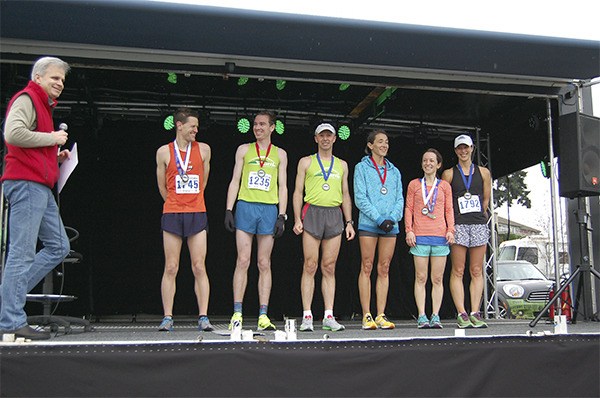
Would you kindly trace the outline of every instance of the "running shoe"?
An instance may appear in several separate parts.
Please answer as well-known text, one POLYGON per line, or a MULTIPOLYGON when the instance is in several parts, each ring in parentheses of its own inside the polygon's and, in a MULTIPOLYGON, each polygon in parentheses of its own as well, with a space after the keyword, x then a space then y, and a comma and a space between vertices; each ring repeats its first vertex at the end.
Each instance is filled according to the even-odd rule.
POLYGON ((469 319, 472 324, 474 328, 487 328, 488 326, 483 320, 479 311, 474 313, 472 313, 469 317, 469 319))
POLYGON ((257 329, 258 331, 269 330, 276 330, 275 326, 270 320, 266 314, 263 314, 259 316, 257 329))
POLYGON ((324 330, 337 331, 341 331, 345 329, 344 325, 339 324, 333 316, 330 315, 323 319, 322 325, 322 329, 324 330))
POLYGON ((314 331, 313 323, 313 319, 312 316, 304 316, 301 324, 299 330, 304 332, 305 331, 314 331))
POLYGON ((362 329, 365 330, 373 330, 377 329, 377 325, 373 319, 371 314, 367 313, 363 318, 362 323, 362 329))
POLYGON ((235 326, 239 325, 240 329, 242 327, 242 323, 243 319, 242 314, 241 312, 234 312, 234 313, 231 318, 229 326, 228 325, 229 330, 232 330, 234 326, 235 324, 235 326))
POLYGON ((440 318, 438 314, 432 314, 429 324, 429 327, 432 328, 438 329, 442 329, 443 327, 441 323, 440 318))
POLYGON ((158 330, 161 331, 172 331, 174 326, 174 322, 172 317, 168 316, 165 316, 159 326, 158 330))
POLYGON ((469 328, 473 328, 474 326, 471 321, 467 313, 463 312, 463 313, 458 314, 457 321, 457 326, 462 329, 469 328))
POLYGON ((393 329, 395 328, 395 324, 389 321, 384 313, 381 313, 376 317, 375 321, 378 327, 382 329, 393 329))
POLYGON ((215 329, 214 328, 207 317, 203 317, 198 319, 198 329, 202 331, 212 331, 215 329))
POLYGON ((420 315, 417 320, 417 325, 418 329, 423 329, 428 328, 430 327, 429 320, 426 315, 422 314, 424 315, 420 315))

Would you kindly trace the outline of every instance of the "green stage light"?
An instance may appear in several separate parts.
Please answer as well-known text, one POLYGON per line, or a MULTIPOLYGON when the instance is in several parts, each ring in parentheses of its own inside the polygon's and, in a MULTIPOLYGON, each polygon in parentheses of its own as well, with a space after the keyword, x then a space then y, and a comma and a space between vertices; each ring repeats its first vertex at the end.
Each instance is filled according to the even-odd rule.
POLYGON ((347 90, 350 86, 351 85, 347 83, 343 83, 339 85, 339 91, 343 91, 347 90))
POLYGON ((163 124, 164 129, 168 131, 169 130, 173 129, 173 127, 175 127, 173 115, 169 115, 164 119, 163 124))
POLYGON ((237 126, 238 131, 243 134, 247 133, 250 129, 250 122, 247 118, 243 117, 243 118, 238 119, 237 126))
POLYGON ((283 122, 279 120, 277 120, 275 124, 275 129, 277 133, 281 135, 284 134, 285 130, 285 126, 283 122))
POLYGON ((276 86, 277 90, 281 90, 280 91, 284 89, 286 85, 286 81, 284 80, 277 80, 276 82, 276 86))
POLYGON ((340 139, 344 140, 348 139, 351 133, 351 132, 350 128, 346 125, 341 125, 343 126, 340 126, 337 133, 340 138, 340 139))
POLYGON ((167 81, 172 84, 177 84, 177 75, 174 73, 168 73, 167 81))
POLYGON ((377 99, 375 102, 376 106, 377 107, 378 107, 383 104, 386 100, 390 98, 392 95, 397 89, 396 87, 387 87, 377 99))
POLYGON ((249 79, 248 77, 239 77, 237 84, 238 86, 242 86, 248 83, 249 79))
POLYGON ((550 163, 545 160, 542 160, 540 163, 541 171, 542 175, 547 178, 550 178, 551 176, 550 167, 550 163))

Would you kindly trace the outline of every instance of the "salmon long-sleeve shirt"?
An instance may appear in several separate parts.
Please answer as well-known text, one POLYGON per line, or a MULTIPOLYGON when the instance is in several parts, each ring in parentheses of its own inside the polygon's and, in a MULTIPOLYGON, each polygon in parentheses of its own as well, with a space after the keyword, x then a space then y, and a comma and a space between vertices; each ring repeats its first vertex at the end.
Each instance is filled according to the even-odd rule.
MULTIPOLYGON (((432 213, 435 217, 435 220, 426 215, 422 214, 422 210, 425 206, 421 188, 421 179, 414 179, 409 183, 405 199, 406 203, 405 212, 405 233, 414 232, 416 237, 441 237, 445 238, 448 232, 454 233, 454 216, 451 186, 446 181, 440 180, 438 188, 438 192, 434 208, 432 213)), ((427 186, 427 192, 434 187, 427 186)))

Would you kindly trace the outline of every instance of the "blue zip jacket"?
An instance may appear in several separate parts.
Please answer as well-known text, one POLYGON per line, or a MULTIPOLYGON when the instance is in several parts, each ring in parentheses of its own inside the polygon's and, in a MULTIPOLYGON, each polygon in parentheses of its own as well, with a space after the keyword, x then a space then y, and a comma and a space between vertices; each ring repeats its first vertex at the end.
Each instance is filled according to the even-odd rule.
MULTIPOLYGON (((402 220, 404 207, 404 201, 401 177, 401 173, 389 160, 385 159, 387 167, 387 174, 385 185, 387 192, 385 195, 381 193, 382 184, 378 172, 375 168, 369 156, 364 156, 360 162, 355 166, 354 175, 354 198, 355 204, 359 210, 359 214, 358 229, 379 234, 385 234, 383 230, 378 227, 386 218, 395 222, 394 228, 387 234, 394 235, 399 233, 398 221, 402 220)), ((383 177, 383 167, 379 167, 379 172, 383 177)))

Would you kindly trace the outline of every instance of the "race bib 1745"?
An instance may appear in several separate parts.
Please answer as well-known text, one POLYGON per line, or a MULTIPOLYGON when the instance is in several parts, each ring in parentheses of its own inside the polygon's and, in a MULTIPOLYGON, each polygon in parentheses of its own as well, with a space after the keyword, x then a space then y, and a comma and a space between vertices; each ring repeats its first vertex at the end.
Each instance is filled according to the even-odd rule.
POLYGON ((199 175, 188 175, 188 180, 184 182, 180 175, 176 175, 175 180, 175 186, 177 194, 197 194, 200 192, 199 181, 199 175))

